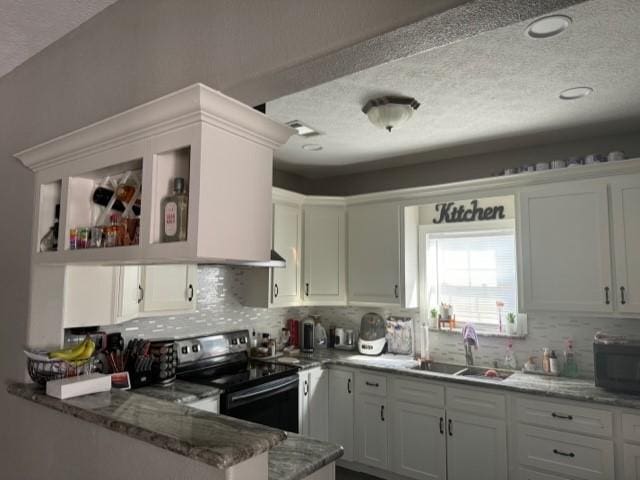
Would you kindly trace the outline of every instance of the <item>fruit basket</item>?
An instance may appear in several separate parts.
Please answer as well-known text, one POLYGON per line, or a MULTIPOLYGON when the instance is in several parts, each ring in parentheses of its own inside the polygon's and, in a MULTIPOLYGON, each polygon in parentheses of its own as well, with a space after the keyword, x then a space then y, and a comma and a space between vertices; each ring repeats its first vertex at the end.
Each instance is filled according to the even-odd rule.
POLYGON ((97 362, 94 355, 95 351, 95 343, 88 337, 85 341, 72 347, 51 352, 36 350, 23 350, 27 358, 27 369, 32 380, 37 383, 44 385, 48 381, 91 373, 95 370, 97 362))
POLYGON ((45 385, 47 381, 92 373, 95 369, 96 362, 94 357, 76 361, 52 360, 36 360, 28 357, 27 364, 28 372, 33 381, 42 385, 45 385))

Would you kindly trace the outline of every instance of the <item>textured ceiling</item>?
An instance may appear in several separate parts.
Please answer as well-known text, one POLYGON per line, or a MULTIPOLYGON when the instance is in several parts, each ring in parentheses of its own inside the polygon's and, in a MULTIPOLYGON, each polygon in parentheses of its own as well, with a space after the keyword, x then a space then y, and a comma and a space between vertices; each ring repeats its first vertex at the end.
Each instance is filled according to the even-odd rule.
POLYGON ((71 31, 108 6, 112 4, 117 0, 0 0, 0 77, 8 73, 32 56, 71 31))
POLYGON ((509 139, 524 138, 530 146, 561 138, 564 131, 574 137, 606 133, 607 125, 617 129, 627 124, 626 119, 640 119, 640 27, 640 3, 636 0, 593 0, 560 10, 574 20, 569 29, 557 37, 534 40, 523 34, 530 21, 521 22, 403 59, 368 69, 268 103, 267 114, 280 121, 300 120, 320 131, 323 135, 308 139, 294 137, 276 155, 280 168, 310 176, 327 176, 354 170, 354 166, 361 170, 394 165, 393 161, 380 160, 396 157, 412 158, 416 161, 435 160, 446 155, 446 150, 482 144, 485 152, 509 147, 509 139), (408 124, 390 133, 374 128, 360 110, 367 99, 384 94, 414 95, 422 104, 408 124), (587 85, 596 90, 590 96, 576 101, 559 101, 558 94, 565 88, 587 85), (300 149, 304 143, 316 143, 324 146, 321 152, 310 152, 300 149))

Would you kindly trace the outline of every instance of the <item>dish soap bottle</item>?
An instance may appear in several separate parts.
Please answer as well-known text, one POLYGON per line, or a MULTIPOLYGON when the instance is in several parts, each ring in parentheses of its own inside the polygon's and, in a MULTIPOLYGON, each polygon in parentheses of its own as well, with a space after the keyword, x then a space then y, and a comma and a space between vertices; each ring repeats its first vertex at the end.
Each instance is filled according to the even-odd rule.
POLYGON ((185 241, 187 238, 187 220, 188 198, 185 187, 185 179, 177 176, 174 180, 174 190, 173 194, 168 196, 163 199, 161 207, 162 217, 161 221, 162 229, 161 241, 166 242, 185 241))
POLYGON ((507 345, 507 347, 505 357, 505 368, 513 370, 517 370, 517 360, 513 351, 512 344, 510 340, 507 345))
POLYGON ((578 369, 575 357, 575 353, 573 349, 572 339, 566 339, 566 348, 564 353, 565 363, 563 371, 563 375, 567 377, 578 377, 578 369))

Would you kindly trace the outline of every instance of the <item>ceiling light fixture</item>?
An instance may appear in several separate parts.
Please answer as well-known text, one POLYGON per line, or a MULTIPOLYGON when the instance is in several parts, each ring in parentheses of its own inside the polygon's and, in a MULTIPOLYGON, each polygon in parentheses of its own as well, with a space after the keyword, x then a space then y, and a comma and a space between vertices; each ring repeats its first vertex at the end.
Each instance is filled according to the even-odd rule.
POLYGON ((573 21, 570 17, 563 15, 552 15, 538 19, 533 22, 526 28, 525 33, 528 36, 535 39, 540 39, 549 38, 560 34, 568 28, 573 21))
POLYGON ((414 98, 391 96, 387 96, 369 100, 362 109, 362 112, 366 114, 372 124, 379 128, 387 129, 390 132, 404 123, 412 117, 413 113, 420 105, 414 98))
POLYGON ((303 144, 301 148, 307 151, 312 151, 314 152, 322 150, 323 148, 321 145, 317 144, 303 144))
POLYGON ((591 87, 581 86, 583 87, 575 87, 567 89, 559 93, 559 98, 563 100, 574 100, 582 98, 587 96, 594 91, 591 87))

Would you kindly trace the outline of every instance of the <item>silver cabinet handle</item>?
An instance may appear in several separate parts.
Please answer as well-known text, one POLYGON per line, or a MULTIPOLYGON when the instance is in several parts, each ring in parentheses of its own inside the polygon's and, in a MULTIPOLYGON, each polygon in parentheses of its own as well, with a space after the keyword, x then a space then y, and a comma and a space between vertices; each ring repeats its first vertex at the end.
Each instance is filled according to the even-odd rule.
POLYGON ((139 304, 143 301, 144 297, 144 288, 140 285, 138 286, 139 292, 137 303, 139 304))
POLYGON ((306 283, 305 286, 305 295, 308 296, 309 296, 309 283, 306 283))
POLYGON ((620 287, 621 297, 621 304, 626 304, 625 292, 626 290, 624 286, 622 286, 620 287))
POLYGON ((553 453, 557 455, 569 457, 573 458, 576 455, 572 452, 565 452, 555 449, 553 449, 553 453))
POLYGON ((303 391, 305 397, 306 396, 308 395, 308 382, 306 379, 304 382, 304 387, 303 391))
POLYGON ((439 429, 441 434, 443 435, 444 433, 444 417, 440 417, 439 422, 439 429))
POLYGON ((349 378, 347 384, 347 388, 348 394, 349 394, 353 393, 351 391, 351 378, 349 378))
POLYGON ((384 411, 384 405, 382 405, 381 408, 380 415, 381 421, 385 422, 384 411))
POLYGON ((568 415, 558 414, 554 412, 551 413, 552 417, 555 418, 567 420, 573 420, 573 416, 572 415, 568 415))
POLYGON ((394 294, 395 298, 399 298, 399 287, 400 286, 396 285, 394 287, 394 294))
POLYGON ((609 295, 610 289, 607 285, 605 288, 604 286, 605 296, 605 304, 609 305, 610 304, 610 300, 609 295))
POLYGON ((377 387, 375 388, 379 387, 379 383, 375 382, 377 383, 372 383, 368 381, 367 381, 364 383, 368 386, 373 387, 377 387))
POLYGON ((188 299, 189 302, 192 302, 194 297, 194 289, 192 284, 189 284, 188 287, 189 294, 188 299))
POLYGON ((452 421, 450 418, 448 421, 448 430, 449 436, 451 436, 453 435, 452 428, 452 421))
POLYGON ((278 286, 278 284, 276 283, 274 283, 274 297, 277 298, 278 296, 279 291, 278 286))

